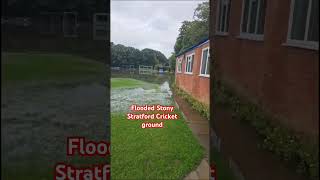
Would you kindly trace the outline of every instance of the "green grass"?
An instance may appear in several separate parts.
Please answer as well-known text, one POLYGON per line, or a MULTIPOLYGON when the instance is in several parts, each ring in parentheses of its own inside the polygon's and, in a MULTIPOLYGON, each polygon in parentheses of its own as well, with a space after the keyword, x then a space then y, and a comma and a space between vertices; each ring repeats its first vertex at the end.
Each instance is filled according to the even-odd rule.
MULTIPOLYGON (((133 179, 137 179, 141 180, 146 179, 181 179, 197 167, 204 156, 204 150, 194 136, 180 113, 176 108, 175 114, 176 113, 181 117, 177 120, 164 120, 164 128, 150 128, 142 129, 140 125, 144 122, 162 122, 159 120, 127 120, 125 112, 121 113, 119 112, 111 114, 111 161, 112 171, 111 176, 113 180, 133 179)), ((152 84, 137 80, 124 78, 111 78, 111 84, 112 88, 126 88, 150 86, 155 86, 152 84)))
POLYGON ((139 87, 148 88, 157 88, 158 86, 158 85, 142 81, 134 79, 128 78, 111 78, 111 87, 112 89, 125 88, 135 88, 139 87))
POLYGON ((214 163, 216 166, 217 179, 226 180, 235 180, 235 178, 225 159, 224 160, 222 154, 219 153, 215 148, 211 148, 210 158, 210 162, 214 163))
MULTIPOLYGON (((196 168, 203 157, 204 151, 195 138, 183 119, 175 120, 170 120, 164 121, 164 128, 157 128, 143 129, 140 127, 142 122, 146 122, 148 121, 136 120, 127 120, 125 114, 117 114, 113 113, 111 116, 111 131, 112 135, 111 140, 112 144, 111 149, 112 179, 166 179, 181 179, 195 168, 196 168)), ((153 122, 161 122, 158 120, 153 120, 153 122)))
POLYGON ((50 54, 28 53, 2 53, 2 82, 6 83, 26 81, 59 80, 57 81, 66 80, 86 77, 97 76, 103 76, 106 66, 102 63, 92 60, 81 57, 71 55, 61 54, 50 54))

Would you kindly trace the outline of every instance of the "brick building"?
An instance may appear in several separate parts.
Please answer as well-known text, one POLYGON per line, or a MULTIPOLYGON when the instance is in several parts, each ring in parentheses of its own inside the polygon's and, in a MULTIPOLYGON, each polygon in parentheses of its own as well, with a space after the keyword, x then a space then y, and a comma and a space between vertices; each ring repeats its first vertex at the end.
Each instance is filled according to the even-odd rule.
POLYGON ((176 85, 183 90, 191 95, 196 99, 201 102, 209 105, 210 97, 210 93, 209 88, 210 84, 209 61, 209 41, 210 40, 206 39, 202 41, 184 51, 176 56, 176 66, 175 77, 176 85))
POLYGON ((239 95, 246 98, 252 102, 259 104, 267 112, 275 116, 281 121, 280 123, 299 133, 313 136, 317 136, 319 131, 319 50, 319 0, 223 0, 211 0, 211 6, 210 39, 214 39, 213 64, 215 77, 229 86, 239 95))

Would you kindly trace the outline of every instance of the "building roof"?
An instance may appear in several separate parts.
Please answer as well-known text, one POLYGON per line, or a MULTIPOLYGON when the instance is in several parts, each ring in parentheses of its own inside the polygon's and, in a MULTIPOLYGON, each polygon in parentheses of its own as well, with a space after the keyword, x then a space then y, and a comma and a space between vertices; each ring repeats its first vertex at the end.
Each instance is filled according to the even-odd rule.
POLYGON ((181 56, 179 55, 185 54, 185 53, 190 51, 202 45, 207 43, 208 41, 209 43, 209 38, 206 38, 202 40, 196 44, 192 46, 177 54, 176 57, 181 56))

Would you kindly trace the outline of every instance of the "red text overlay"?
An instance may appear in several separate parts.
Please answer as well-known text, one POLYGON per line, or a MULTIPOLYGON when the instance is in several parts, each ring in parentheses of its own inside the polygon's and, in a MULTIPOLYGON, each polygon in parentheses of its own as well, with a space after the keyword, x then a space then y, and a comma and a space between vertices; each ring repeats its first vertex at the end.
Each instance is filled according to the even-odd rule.
POLYGON ((78 155, 83 156, 105 156, 110 154, 110 145, 108 142, 104 141, 95 142, 93 141, 85 141, 85 138, 83 137, 70 137, 68 138, 67 139, 67 155, 72 156, 78 153, 78 155))
MULTIPOLYGON (((75 167, 71 165, 63 163, 58 163, 55 165, 54 178, 56 180, 110 180, 110 164, 105 164, 93 165, 85 167, 75 167)), ((81 156, 105 156, 110 155, 110 143, 105 141, 88 141, 83 137, 67 137, 67 156, 74 156, 76 155, 81 156)))
POLYGON ((100 165, 94 165, 90 167, 80 168, 73 167, 72 165, 68 165, 63 163, 59 163, 55 165, 55 170, 54 179, 57 180, 110 180, 110 165, 106 164, 100 165))

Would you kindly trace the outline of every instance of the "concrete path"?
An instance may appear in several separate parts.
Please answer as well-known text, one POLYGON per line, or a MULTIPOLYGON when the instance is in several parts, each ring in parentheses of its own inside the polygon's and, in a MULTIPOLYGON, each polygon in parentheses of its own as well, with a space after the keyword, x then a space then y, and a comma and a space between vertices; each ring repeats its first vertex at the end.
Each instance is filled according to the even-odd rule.
POLYGON ((181 98, 177 96, 175 96, 175 101, 177 105, 178 108, 182 111, 183 115, 187 122, 194 135, 198 140, 200 144, 204 147, 205 151, 205 157, 201 162, 197 168, 186 176, 184 179, 187 180, 209 180, 209 170, 210 168, 208 162, 210 145, 209 142, 210 138, 209 137, 209 120, 201 116, 198 112, 193 109, 192 108, 190 104, 181 98))

